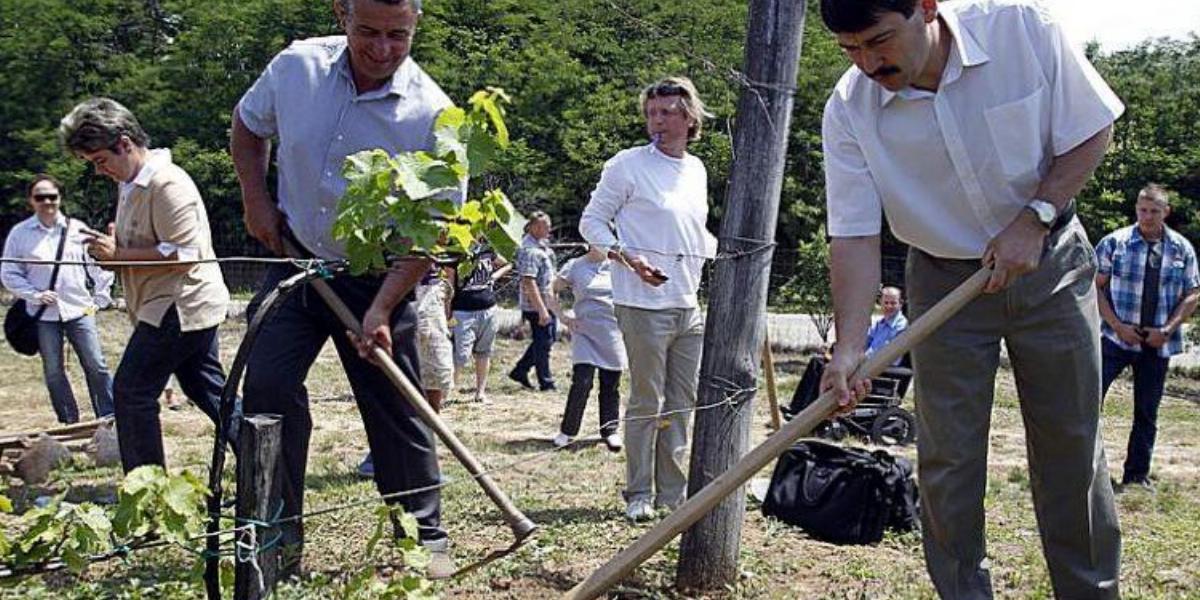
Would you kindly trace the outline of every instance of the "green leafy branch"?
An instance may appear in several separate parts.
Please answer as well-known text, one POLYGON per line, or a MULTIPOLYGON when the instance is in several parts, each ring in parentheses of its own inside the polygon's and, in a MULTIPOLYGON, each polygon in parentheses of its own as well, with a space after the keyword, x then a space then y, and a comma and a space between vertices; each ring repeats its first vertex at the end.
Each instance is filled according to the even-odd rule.
MULTIPOLYGON (((118 488, 118 503, 111 513, 104 507, 87 502, 77 504, 65 502, 62 495, 54 497, 47 505, 24 512, 18 522, 23 531, 10 540, 0 531, 0 564, 15 573, 31 572, 59 560, 77 575, 86 569, 92 557, 130 549, 155 539, 180 544, 201 533, 204 523, 204 500, 209 490, 189 472, 169 476, 161 466, 147 465, 130 472, 118 488)), ((12 503, 0 495, 0 512, 12 512, 12 503)))
POLYGON ((511 101, 502 89, 490 87, 475 93, 468 102, 469 108, 451 107, 441 112, 434 125, 435 148, 431 151, 404 152, 391 156, 379 149, 360 152, 347 157, 342 172, 348 183, 331 234, 345 244, 352 272, 359 273, 386 268, 388 257, 416 255, 453 258, 460 261, 460 271, 469 272, 471 252, 477 244, 486 243, 501 256, 513 261, 526 222, 499 188, 486 191, 481 197, 457 204, 454 200, 463 194, 469 179, 484 174, 495 156, 509 145, 509 134, 504 121, 505 105, 511 101))
MULTIPOLYGON (((317 574, 305 585, 324 590, 326 595, 335 600, 433 600, 437 598, 433 583, 423 576, 430 560, 430 552, 419 543, 418 524, 414 516, 403 511, 402 506, 380 505, 375 510, 376 522, 365 551, 366 565, 349 573, 336 575, 317 574), (391 537, 392 544, 380 544, 386 537, 391 537), (390 573, 394 564, 403 567, 394 573, 390 573), (385 564, 382 569, 377 564, 381 559, 385 564), (396 531, 399 535, 388 536, 390 531, 396 531)), ((282 598, 305 597, 299 583, 285 583, 276 595, 282 598)))

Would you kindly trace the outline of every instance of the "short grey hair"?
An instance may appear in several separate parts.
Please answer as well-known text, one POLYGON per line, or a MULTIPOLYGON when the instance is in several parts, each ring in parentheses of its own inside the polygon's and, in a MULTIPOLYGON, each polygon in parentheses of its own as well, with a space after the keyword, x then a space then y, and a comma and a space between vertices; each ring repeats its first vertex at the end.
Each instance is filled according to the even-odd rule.
MULTIPOLYGON (((417 14, 422 14, 422 0, 373 0, 373 1, 386 4, 393 5, 409 4, 413 6, 417 14)), ((352 15, 354 0, 338 0, 339 3, 346 15, 352 15)))
POLYGON ((1170 194, 1166 187, 1157 183, 1149 183, 1139 191, 1138 200, 1144 198, 1154 202, 1165 209, 1170 207, 1170 194))
POLYGON ((60 122, 59 135, 62 142, 71 153, 94 152, 107 149, 115 150, 122 136, 127 136, 138 147, 148 147, 150 139, 132 112, 117 101, 102 96, 83 101, 72 109, 60 122))

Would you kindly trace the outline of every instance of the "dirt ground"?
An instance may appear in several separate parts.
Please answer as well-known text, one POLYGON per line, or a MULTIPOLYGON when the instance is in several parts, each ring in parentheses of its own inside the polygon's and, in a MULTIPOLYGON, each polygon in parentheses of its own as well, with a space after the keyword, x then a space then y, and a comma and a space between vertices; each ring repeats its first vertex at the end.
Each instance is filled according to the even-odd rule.
MULTIPOLYGON (((550 442, 557 430, 569 377, 569 348, 556 344, 553 358, 559 393, 529 393, 503 377, 523 348, 523 342, 501 340, 490 379, 491 405, 466 403, 467 393, 453 392, 443 414, 461 438, 493 472, 494 479, 541 528, 535 538, 513 554, 439 586, 445 598, 555 598, 649 529, 649 524, 630 525, 622 516, 623 455, 608 452, 596 437, 597 413, 593 402, 584 418, 584 439, 566 451, 554 451, 550 442)), ((1200 560, 1193 546, 1200 537, 1200 476, 1196 449, 1200 441, 1200 412, 1195 402, 1177 397, 1200 393, 1200 384, 1176 377, 1161 409, 1154 469, 1156 492, 1129 491, 1117 497, 1124 536, 1122 591, 1125 598, 1200 598, 1200 560)), ((836 546, 811 540, 799 531, 763 517, 751 500, 741 542, 740 578, 730 589, 708 596, 735 598, 935 598, 925 573, 918 534, 890 535, 877 546, 836 546)), ((1030 500, 1023 430, 1010 372, 1000 371, 992 428, 987 502, 989 550, 997 595, 1006 598, 1049 598, 1051 593, 1030 500)), ((305 507, 313 510, 375 495, 374 485, 353 475, 367 445, 348 385, 330 345, 321 355, 308 380, 314 418, 305 507)), ((0 597, 144 597, 134 589, 149 590, 145 597, 197 597, 203 589, 189 574, 194 558, 182 551, 136 553, 130 560, 97 565, 78 580, 64 574, 29 580, 7 589, 0 585, 0 597)), ((314 578, 289 587, 279 597, 329 598, 334 594, 318 575, 352 571, 363 566, 366 540, 375 522, 369 504, 309 520, 305 570, 314 578)), ((450 484, 444 489, 444 520, 453 538, 456 559, 464 566, 511 542, 511 533, 489 501, 443 447, 441 461, 450 484)), ((0 434, 54 426, 38 360, 18 357, 5 347, 0 353, 0 434)), ((213 427, 196 408, 162 412, 169 468, 206 474, 213 427)), ((673 578, 679 547, 677 540, 652 558, 613 593, 620 598, 678 598, 673 578)), ((0 483, 0 493, 16 498, 74 489, 77 497, 111 486, 120 473, 81 465, 66 470, 43 489, 24 489, 16 479, 0 483)), ((1104 440, 1110 471, 1119 475, 1131 413, 1129 381, 1117 382, 1103 411, 1104 440)), ((114 371, 130 327, 121 315, 106 313, 101 317, 105 350, 114 371)), ((788 399, 806 359, 792 353, 776 356, 781 398, 788 399)), ((244 327, 231 321, 222 328, 222 349, 228 365, 244 327)), ((765 392, 755 400, 755 441, 770 434, 765 392)), ((70 368, 77 396, 86 390, 77 363, 70 368)), ((897 453, 912 458, 915 450, 908 446, 897 453)), ((80 411, 91 415, 84 399, 80 411)))

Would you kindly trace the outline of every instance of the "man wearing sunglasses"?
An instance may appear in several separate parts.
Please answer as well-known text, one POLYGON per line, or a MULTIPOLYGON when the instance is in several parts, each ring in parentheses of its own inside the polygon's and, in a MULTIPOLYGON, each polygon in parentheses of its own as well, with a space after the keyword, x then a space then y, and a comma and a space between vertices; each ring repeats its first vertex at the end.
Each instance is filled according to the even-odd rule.
MULTIPOLYGON (((72 345, 84 371, 94 415, 98 418, 113 415, 113 381, 102 351, 94 316, 96 311, 111 304, 110 292, 114 276, 94 265, 60 265, 55 277, 53 265, 4 262, 0 270, 0 276, 6 289, 25 301, 30 315, 37 317, 38 350, 43 362, 43 372, 53 408, 60 423, 71 424, 79 421, 79 411, 72 387, 65 371, 64 354, 64 339, 72 345)), ((61 211, 62 186, 54 177, 43 174, 35 176, 28 188, 29 203, 34 215, 16 225, 6 238, 4 258, 55 260, 62 241, 61 261, 78 263, 90 260, 83 244, 85 226, 79 221, 67 218, 61 211)))

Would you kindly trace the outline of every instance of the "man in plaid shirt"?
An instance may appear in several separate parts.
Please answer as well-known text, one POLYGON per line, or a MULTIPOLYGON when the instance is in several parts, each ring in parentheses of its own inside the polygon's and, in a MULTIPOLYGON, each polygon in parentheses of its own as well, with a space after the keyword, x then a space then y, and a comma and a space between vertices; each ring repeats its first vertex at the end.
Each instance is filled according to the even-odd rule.
POLYGON ((1114 232, 1102 239, 1096 249, 1099 265, 1096 281, 1102 325, 1102 384, 1105 395, 1113 380, 1128 366, 1132 365, 1134 377, 1134 420, 1128 443, 1122 485, 1135 484, 1149 488, 1149 469, 1156 433, 1157 413, 1171 356, 1183 352, 1181 326, 1192 314, 1200 297, 1200 282, 1195 251, 1187 239, 1164 224, 1170 209, 1166 189, 1156 184, 1148 184, 1139 194, 1136 204, 1137 222, 1114 232))

